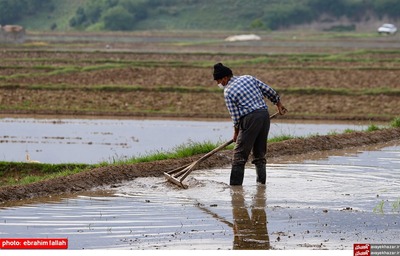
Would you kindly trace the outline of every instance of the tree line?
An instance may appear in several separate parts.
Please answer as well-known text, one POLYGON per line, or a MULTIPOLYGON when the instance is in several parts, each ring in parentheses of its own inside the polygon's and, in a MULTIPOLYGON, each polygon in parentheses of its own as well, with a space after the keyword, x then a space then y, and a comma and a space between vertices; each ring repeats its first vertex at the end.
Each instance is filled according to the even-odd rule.
MULTIPOLYGON (((209 1, 203 0, 88 0, 85 4, 77 8, 76 12, 69 20, 70 27, 83 30, 91 26, 98 26, 99 30, 135 30, 138 23, 159 14, 177 16, 189 6, 197 6, 196 10, 205 5, 231 5, 236 4, 247 5, 251 4, 257 7, 252 9, 253 13, 242 14, 240 8, 233 14, 246 19, 249 29, 274 30, 284 27, 288 27, 294 24, 302 24, 311 22, 318 19, 323 14, 327 14, 333 17, 340 17, 345 16, 354 21, 359 21, 369 13, 379 18, 386 16, 397 20, 400 15, 400 0, 279 0, 255 0, 250 2, 234 0, 209 1)), ((69 1, 67 0, 0 0, 0 25, 17 23, 20 18, 29 15, 33 16, 40 11, 47 10, 51 12, 59 1, 69 1)))
MULTIPOLYGON (((275 0, 257 0, 259 6, 266 6, 264 10, 255 18, 249 21, 249 28, 258 29, 274 30, 296 24, 309 23, 319 18, 321 14, 328 14, 337 18, 345 16, 354 21, 360 21, 367 13, 371 13, 381 19, 385 14, 390 18, 398 19, 400 15, 400 1, 396 0, 281 0, 278 5, 275 0)), ((169 8, 174 10, 171 15, 176 15, 179 11, 179 6, 192 5, 197 5, 199 6, 211 3, 203 0, 171 0, 167 1, 157 0, 91 0, 86 6, 78 8, 76 14, 70 21, 70 27, 85 28, 101 21, 105 30, 135 30, 135 24, 150 17, 148 12, 164 6, 164 10, 169 8)))

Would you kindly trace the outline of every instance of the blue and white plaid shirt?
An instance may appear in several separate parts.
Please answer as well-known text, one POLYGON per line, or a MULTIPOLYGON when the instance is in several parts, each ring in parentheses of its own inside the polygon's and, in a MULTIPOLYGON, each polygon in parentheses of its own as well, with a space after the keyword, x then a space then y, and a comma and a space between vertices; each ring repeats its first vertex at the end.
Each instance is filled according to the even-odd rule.
POLYGON ((233 76, 225 87, 224 90, 224 94, 225 102, 232 119, 234 126, 238 127, 239 122, 240 118, 256 110, 261 109, 268 109, 268 108, 264 100, 264 97, 268 98, 272 103, 276 104, 280 101, 280 97, 276 91, 266 84, 254 77, 249 75, 242 76, 233 76))

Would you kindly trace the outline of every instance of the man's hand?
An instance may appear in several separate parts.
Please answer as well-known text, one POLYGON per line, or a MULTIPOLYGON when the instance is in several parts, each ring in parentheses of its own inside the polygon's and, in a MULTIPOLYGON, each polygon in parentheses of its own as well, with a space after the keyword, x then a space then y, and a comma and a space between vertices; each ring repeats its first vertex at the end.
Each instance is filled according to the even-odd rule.
POLYGON ((279 102, 276 104, 278 112, 281 114, 279 115, 283 115, 287 113, 289 111, 281 104, 283 103, 279 102))

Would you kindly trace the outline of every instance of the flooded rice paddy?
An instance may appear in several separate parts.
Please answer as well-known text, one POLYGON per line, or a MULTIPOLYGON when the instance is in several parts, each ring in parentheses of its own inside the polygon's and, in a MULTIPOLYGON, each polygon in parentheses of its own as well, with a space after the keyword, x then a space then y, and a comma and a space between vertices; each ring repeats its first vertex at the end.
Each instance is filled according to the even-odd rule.
POLYGON ((311 157, 294 161, 269 163, 267 169, 267 186, 255 185, 255 172, 251 165, 247 167, 243 187, 230 187, 228 183, 230 168, 194 171, 187 180, 190 189, 183 190, 165 181, 163 177, 147 177, 71 197, 49 198, 6 206, 0 209, 0 237, 68 237, 70 249, 214 249, 307 249, 352 250, 354 243, 397 243, 400 229, 400 196, 399 191, 400 179, 400 142, 337 152, 330 155, 316 154, 311 157))
MULTIPOLYGON (((233 133, 232 123, 228 120, 218 121, 157 120, 78 119, 56 118, 45 119, 35 118, 0 118, 0 161, 24 162, 27 152, 31 159, 46 163, 86 163, 91 164, 106 161, 122 160, 134 156, 141 156, 160 151, 169 151, 181 145, 192 142, 200 142, 210 141, 215 143, 224 142, 230 139, 233 133)), ((270 132, 270 138, 283 135, 304 136, 319 134, 321 135, 333 132, 342 132, 346 129, 359 130, 364 130, 369 124, 334 123, 300 122, 293 122, 273 120, 270 132)))

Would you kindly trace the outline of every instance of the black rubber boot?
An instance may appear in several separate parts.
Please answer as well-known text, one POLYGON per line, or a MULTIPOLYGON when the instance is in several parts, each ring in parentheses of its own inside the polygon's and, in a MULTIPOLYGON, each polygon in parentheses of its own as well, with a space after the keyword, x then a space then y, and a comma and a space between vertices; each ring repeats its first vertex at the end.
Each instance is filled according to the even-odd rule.
POLYGON ((258 164, 260 165, 256 165, 257 180, 256 181, 257 183, 264 184, 266 183, 266 165, 264 164, 258 164))
POLYGON ((234 165, 236 166, 232 166, 230 180, 230 185, 235 186, 241 186, 243 182, 244 176, 244 166, 238 165, 234 165))

